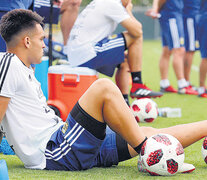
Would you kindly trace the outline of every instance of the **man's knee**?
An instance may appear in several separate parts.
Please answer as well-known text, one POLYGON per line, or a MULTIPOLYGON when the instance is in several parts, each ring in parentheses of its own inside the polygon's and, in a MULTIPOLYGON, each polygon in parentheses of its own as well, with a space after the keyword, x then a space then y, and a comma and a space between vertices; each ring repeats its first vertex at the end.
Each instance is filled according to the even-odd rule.
POLYGON ((171 52, 167 46, 165 47, 163 47, 162 53, 162 57, 163 56, 166 58, 170 58, 171 54, 171 52))
POLYGON ((184 57, 185 53, 185 48, 183 47, 179 47, 181 48, 174 48, 172 51, 173 55, 177 56, 184 57))
POLYGON ((117 95, 116 94, 118 91, 118 87, 110 80, 106 78, 102 78, 102 79, 97 80, 94 85, 94 89, 95 87, 99 93, 106 98, 112 98, 113 95, 117 95))
POLYGON ((142 30, 141 28, 140 35, 135 37, 131 35, 127 32, 123 32, 124 37, 126 42, 127 47, 131 46, 133 44, 138 43, 136 44, 142 43, 143 39, 143 35, 142 30))
POLYGON ((120 70, 127 71, 130 71, 129 66, 127 62, 124 62, 120 64, 116 67, 120 70))

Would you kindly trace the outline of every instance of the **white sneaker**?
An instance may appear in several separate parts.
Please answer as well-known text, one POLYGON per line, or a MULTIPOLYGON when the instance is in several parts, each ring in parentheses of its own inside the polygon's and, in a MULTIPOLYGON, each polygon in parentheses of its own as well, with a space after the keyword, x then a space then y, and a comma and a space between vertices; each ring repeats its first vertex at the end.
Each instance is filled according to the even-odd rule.
MULTIPOLYGON (((180 169, 179 172, 182 173, 190 173, 194 171, 195 170, 195 166, 191 164, 187 163, 183 163, 183 164, 180 169)), ((139 156, 137 166, 139 172, 140 172, 146 173, 146 171, 147 173, 146 168, 143 164, 141 156, 139 156)))
POLYGON ((183 164, 180 169, 179 172, 182 173, 190 173, 194 171, 195 170, 195 166, 191 164, 187 163, 183 163, 183 164))

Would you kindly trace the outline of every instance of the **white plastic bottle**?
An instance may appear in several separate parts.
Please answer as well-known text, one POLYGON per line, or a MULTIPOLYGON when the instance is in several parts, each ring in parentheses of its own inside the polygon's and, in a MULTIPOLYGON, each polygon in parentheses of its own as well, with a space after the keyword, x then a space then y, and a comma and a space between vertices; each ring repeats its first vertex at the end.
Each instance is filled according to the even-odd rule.
POLYGON ((182 115, 181 110, 181 108, 175 108, 165 107, 163 108, 158 108, 158 116, 163 117, 175 118, 179 117, 179 119, 182 115))

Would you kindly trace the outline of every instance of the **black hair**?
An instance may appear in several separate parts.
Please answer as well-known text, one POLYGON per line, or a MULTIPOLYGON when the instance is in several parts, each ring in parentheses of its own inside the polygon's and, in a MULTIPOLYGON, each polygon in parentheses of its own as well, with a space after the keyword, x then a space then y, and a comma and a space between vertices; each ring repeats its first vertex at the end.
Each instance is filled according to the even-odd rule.
POLYGON ((33 12, 30 10, 19 9, 15 9, 15 10, 10 11, 3 16, 2 17, 0 25, 0 33, 2 37, 6 42, 7 43, 9 43, 15 35, 18 35, 18 33, 22 32, 22 31, 34 28, 36 24, 39 24, 43 26, 43 18, 35 12, 33 12))

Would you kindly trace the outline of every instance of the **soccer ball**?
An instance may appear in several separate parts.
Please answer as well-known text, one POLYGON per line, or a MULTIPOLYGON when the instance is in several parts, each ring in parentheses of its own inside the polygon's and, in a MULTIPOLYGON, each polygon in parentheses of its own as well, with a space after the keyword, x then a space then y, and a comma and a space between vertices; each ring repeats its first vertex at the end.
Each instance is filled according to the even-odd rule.
POLYGON ((206 136, 203 142, 202 149, 203 150, 201 150, 203 158, 205 163, 207 164, 207 138, 206 136))
POLYGON ((146 171, 151 175, 162 175, 167 176, 176 174, 184 163, 184 150, 180 142, 174 137, 170 135, 166 134, 158 134, 150 137, 143 145, 140 153, 141 163, 144 167, 142 168, 145 169, 146 167, 146 171))
POLYGON ((133 101, 132 105, 131 103, 131 108, 133 115, 134 115, 136 120, 138 121, 136 122, 151 122, 155 120, 153 119, 156 119, 158 115, 158 111, 157 104, 152 100, 148 98, 142 98, 144 99, 140 99, 133 101))

